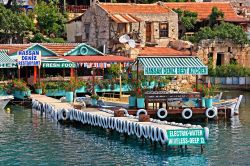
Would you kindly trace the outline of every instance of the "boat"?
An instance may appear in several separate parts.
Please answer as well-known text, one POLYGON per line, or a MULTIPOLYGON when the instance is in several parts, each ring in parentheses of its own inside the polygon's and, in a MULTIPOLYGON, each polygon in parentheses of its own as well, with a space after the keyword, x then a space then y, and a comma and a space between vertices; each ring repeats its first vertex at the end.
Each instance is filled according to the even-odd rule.
POLYGON ((230 109, 231 111, 231 118, 234 115, 238 115, 239 113, 239 108, 243 95, 240 95, 239 97, 232 99, 222 100, 224 99, 214 102, 213 101, 213 106, 217 108, 218 109, 230 109))
POLYGON ((3 110, 9 102, 10 100, 14 99, 14 96, 12 95, 6 95, 4 96, 0 96, 0 108, 3 110))

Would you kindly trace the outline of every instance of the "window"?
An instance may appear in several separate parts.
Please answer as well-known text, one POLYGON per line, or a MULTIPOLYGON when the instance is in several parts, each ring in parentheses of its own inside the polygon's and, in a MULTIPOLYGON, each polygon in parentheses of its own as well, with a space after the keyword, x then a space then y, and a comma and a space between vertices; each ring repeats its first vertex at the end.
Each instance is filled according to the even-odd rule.
POLYGON ((91 24, 84 24, 85 30, 85 39, 88 40, 89 39, 90 25, 91 24))
POLYGON ((159 36, 162 37, 168 37, 168 23, 160 23, 159 26, 159 36))
POLYGON ((117 27, 117 31, 119 34, 123 34, 126 33, 126 24, 124 23, 119 23, 117 27))

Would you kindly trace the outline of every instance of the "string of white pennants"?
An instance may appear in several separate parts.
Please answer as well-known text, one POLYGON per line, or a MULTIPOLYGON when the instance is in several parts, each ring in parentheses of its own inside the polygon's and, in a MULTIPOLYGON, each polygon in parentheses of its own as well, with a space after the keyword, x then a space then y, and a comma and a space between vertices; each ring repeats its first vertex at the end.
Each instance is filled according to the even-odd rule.
MULTIPOLYGON (((77 67, 81 67, 92 68, 92 67, 104 69, 102 68, 109 68, 111 64, 119 64, 116 62, 112 62, 110 63, 76 63, 77 67)), ((129 63, 122 63, 123 67, 125 67, 129 66, 129 63)))

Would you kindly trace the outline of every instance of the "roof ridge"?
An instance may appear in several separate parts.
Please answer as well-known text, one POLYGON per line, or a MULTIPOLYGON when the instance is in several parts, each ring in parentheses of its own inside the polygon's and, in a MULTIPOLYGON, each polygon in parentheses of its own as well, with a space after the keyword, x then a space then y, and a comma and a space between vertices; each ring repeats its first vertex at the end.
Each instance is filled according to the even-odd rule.
POLYGON ((148 6, 146 5, 151 6, 158 5, 156 3, 148 4, 144 4, 130 3, 99 3, 99 5, 114 5, 112 6, 119 5, 129 5, 134 6, 132 5, 143 6, 148 6))

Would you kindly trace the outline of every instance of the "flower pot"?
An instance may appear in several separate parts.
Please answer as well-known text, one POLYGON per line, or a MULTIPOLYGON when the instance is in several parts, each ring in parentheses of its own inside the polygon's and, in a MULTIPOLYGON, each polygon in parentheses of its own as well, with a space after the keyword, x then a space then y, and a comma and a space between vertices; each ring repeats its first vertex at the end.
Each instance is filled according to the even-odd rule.
POLYGON ((7 94, 6 90, 0 90, 0 96, 2 96, 7 95, 7 94))
POLYGON ((135 107, 136 105, 136 97, 134 96, 129 96, 129 107, 135 107))
POLYGON ((211 98, 206 98, 205 101, 206 108, 211 108, 212 106, 213 99, 211 98))
POLYGON ((137 108, 145 108, 145 99, 143 98, 137 98, 137 108))
POLYGON ((20 99, 25 99, 27 95, 27 91, 14 90, 13 95, 15 98, 20 99))
POLYGON ((205 101, 205 97, 202 97, 202 107, 206 107, 205 101))
POLYGON ((35 93, 38 94, 42 94, 42 89, 35 89, 35 93))
POLYGON ((73 102, 73 95, 74 97, 73 92, 70 91, 65 93, 66 101, 67 102, 73 102))
POLYGON ((82 93, 86 92, 86 88, 87 87, 83 86, 81 87, 77 89, 76 88, 76 93, 82 93))
POLYGON ((97 106, 97 100, 95 99, 91 99, 92 106, 97 106))

